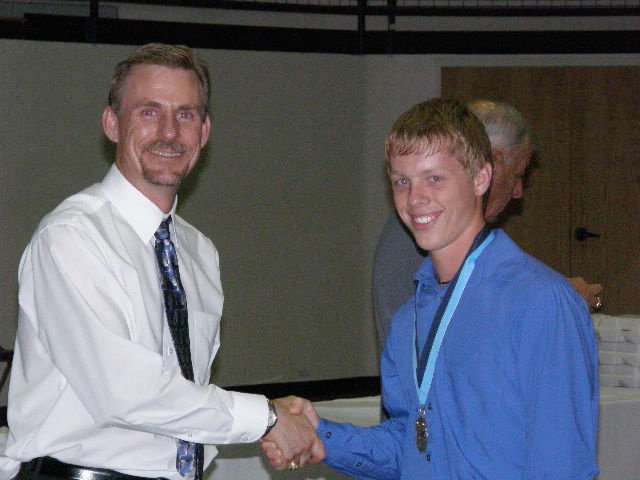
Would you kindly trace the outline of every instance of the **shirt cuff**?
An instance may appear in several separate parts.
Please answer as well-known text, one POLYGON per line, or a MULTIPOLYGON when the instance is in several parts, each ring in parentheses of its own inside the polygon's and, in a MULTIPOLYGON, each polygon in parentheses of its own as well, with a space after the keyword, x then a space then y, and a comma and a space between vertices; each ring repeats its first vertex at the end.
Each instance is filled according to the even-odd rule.
POLYGON ((327 456, 323 462, 324 464, 341 472, 353 475, 357 473, 363 474, 357 470, 363 465, 361 459, 354 455, 347 446, 347 441, 344 430, 345 424, 340 424, 321 418, 317 430, 318 435, 325 445, 327 456))
POLYGON ((342 433, 341 425, 323 418, 320 418, 317 430, 318 435, 325 445, 327 452, 327 458, 325 459, 325 463, 332 464, 335 462, 339 462, 345 458, 351 456, 344 450, 344 440, 342 433))
POLYGON ((239 443, 250 443, 258 441, 263 435, 266 430, 268 422, 268 408, 266 396, 261 395, 237 392, 228 392, 232 395, 233 401, 233 408, 231 412, 234 419, 233 430, 236 434, 239 443))

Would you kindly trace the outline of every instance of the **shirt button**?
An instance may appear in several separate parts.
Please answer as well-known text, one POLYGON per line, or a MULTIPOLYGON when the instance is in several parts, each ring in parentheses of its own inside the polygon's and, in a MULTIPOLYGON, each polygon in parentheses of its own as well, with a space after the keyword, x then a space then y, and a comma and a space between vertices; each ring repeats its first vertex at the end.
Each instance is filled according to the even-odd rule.
POLYGON ((431 460, 431 456, 429 453, 426 457, 426 459, 429 463, 431 460))
POLYGON ((187 434, 188 438, 192 438, 192 434, 190 433, 187 434))
POLYGON ((169 347, 167 350, 167 352, 169 356, 173 356, 174 352, 174 348, 173 347, 169 347))
POLYGON ((325 438, 330 439, 332 437, 332 433, 330 432, 326 432, 325 434, 325 438))
POLYGON ((429 409, 427 410, 432 410, 432 405, 433 404, 429 403, 427 408, 429 409))
POLYGON ((362 462, 360 461, 359 460, 356 464, 356 467, 360 467, 362 466, 362 462))
POLYGON ((243 442, 248 442, 249 440, 249 439, 248 435, 242 435, 241 440, 243 442))

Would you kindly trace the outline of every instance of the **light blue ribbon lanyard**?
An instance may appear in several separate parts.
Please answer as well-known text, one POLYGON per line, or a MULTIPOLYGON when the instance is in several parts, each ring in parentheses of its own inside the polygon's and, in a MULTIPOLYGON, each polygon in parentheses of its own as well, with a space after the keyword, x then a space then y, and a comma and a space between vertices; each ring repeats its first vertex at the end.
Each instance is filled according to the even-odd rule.
MULTIPOLYGON (((435 336, 433 344, 428 359, 421 385, 419 387, 416 372, 419 353, 416 348, 413 357, 413 372, 420 407, 424 408, 431 385, 440 348, 448 326, 454 314, 469 279, 475 267, 475 263, 477 259, 483 251, 494 239, 495 234, 492 230, 485 239, 467 258, 461 270, 435 336)), ((414 344, 417 345, 417 294, 416 297, 416 305, 413 330, 414 338, 414 344)))

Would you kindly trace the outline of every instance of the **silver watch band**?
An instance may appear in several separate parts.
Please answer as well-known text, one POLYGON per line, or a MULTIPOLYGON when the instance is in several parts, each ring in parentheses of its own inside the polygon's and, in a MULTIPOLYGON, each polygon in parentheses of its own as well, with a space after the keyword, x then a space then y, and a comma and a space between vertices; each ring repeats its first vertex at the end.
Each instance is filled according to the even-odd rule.
POLYGON ((263 437, 267 435, 275 425, 278 419, 277 411, 274 403, 271 399, 267 399, 268 411, 268 420, 267 427, 263 435, 263 437))

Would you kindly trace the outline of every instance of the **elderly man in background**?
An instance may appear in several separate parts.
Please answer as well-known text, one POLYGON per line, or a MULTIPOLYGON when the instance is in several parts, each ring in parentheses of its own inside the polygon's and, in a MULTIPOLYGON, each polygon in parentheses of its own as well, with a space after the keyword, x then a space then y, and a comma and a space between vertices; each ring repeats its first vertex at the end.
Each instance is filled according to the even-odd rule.
MULTIPOLYGON (((524 192, 523 178, 530 164, 534 151, 533 139, 528 123, 516 108, 506 103, 487 100, 475 100, 466 105, 477 116, 484 126, 490 141, 492 149, 494 171, 485 213, 486 220, 491 223, 496 221, 511 200, 521 198, 524 192)), ((380 235, 374 257, 372 285, 379 355, 384 348, 393 316, 396 312, 415 292, 414 274, 419 269, 428 253, 419 248, 394 211, 387 221, 380 235)), ((600 295, 603 286, 596 284, 588 284, 581 276, 567 279, 585 300, 592 311, 597 310, 601 305, 600 295)))

